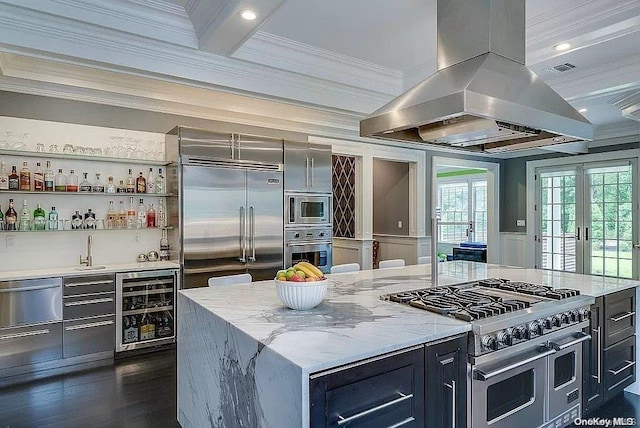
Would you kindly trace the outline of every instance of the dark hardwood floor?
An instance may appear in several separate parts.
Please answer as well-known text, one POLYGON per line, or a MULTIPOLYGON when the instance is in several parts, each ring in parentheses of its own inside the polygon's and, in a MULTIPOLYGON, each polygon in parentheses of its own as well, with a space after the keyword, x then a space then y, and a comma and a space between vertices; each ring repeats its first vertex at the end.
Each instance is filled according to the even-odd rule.
POLYGON ((116 361, 115 365, 40 380, 0 389, 0 428, 147 428, 176 428, 176 359, 175 348, 134 356, 116 361))
MULTIPOLYGON (((176 428, 176 354, 174 348, 117 360, 115 366, 108 366, 68 375, 53 377, 0 389, 0 428, 176 428)), ((621 417, 632 417, 640 421, 640 396, 625 393, 586 417, 616 418, 621 417)))

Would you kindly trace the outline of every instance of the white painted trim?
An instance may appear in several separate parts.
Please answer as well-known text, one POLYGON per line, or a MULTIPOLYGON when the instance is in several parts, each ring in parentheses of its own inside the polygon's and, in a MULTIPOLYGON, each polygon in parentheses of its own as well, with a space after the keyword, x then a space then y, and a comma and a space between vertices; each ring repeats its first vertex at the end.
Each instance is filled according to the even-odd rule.
MULTIPOLYGON (((633 158, 640 159, 640 149, 633 149, 592 154, 571 156, 531 161, 526 161, 526 207, 533 207, 536 203, 536 193, 535 170, 540 168, 592 162, 611 161, 633 158)), ((531 244, 526 246, 527 252, 525 259, 527 267, 532 268, 536 265, 536 247, 535 243, 536 227, 536 212, 532 209, 527 208, 526 212, 527 236, 527 242, 531 244)))
MULTIPOLYGON (((437 156, 433 156, 431 168, 432 173, 431 184, 431 213, 428 214, 430 219, 435 213, 435 209, 437 205, 437 165, 440 164, 463 167, 478 168, 482 168, 487 170, 487 207, 492 207, 493 213, 487 215, 487 259, 489 263, 499 263, 501 254, 499 229, 500 227, 500 164, 495 162, 488 162, 465 159, 449 158, 437 156)), ((435 235, 432 230, 432 235, 435 235)))

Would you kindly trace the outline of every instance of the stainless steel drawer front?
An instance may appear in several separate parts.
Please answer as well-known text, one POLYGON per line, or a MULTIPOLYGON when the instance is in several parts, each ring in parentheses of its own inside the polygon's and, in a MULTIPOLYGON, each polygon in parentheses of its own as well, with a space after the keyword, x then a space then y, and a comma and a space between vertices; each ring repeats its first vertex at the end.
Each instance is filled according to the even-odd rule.
POLYGON ((64 321, 72 319, 91 317, 103 315, 111 315, 115 313, 115 293, 97 293, 99 294, 81 295, 64 298, 63 307, 64 321))
POLYGON ((71 277, 64 277, 64 296, 69 296, 81 294, 88 294, 104 292, 115 292, 115 281, 113 275, 93 275, 95 276, 71 277))
POLYGON ((55 322, 12 328, 0 329, 0 369, 2 369, 58 359, 62 357, 62 322, 55 322))
POLYGON ((62 283, 60 278, 46 278, 42 279, 0 282, 0 328, 62 320, 62 283))
POLYGON ((64 358, 90 354, 107 351, 114 351, 115 347, 115 315, 99 317, 64 322, 63 351, 64 358))

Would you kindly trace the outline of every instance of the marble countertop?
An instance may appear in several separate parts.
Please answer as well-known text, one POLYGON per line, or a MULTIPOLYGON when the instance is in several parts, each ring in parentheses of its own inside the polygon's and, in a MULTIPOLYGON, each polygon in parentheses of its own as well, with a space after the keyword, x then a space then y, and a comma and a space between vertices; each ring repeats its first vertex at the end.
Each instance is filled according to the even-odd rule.
MULTIPOLYGON (((362 271, 351 274, 329 275, 329 284, 326 297, 322 304, 308 311, 295 311, 287 308, 277 298, 274 281, 265 281, 246 284, 184 290, 180 293, 233 327, 286 358, 307 373, 315 372, 419 344, 433 341, 469 331, 471 324, 390 302, 381 300, 379 295, 431 286, 430 265, 416 265, 391 269, 362 271)), ((497 277, 534 282, 560 288, 574 288, 587 295, 598 296, 639 285, 634 281, 509 267, 462 261, 440 263, 439 285, 447 285, 491 277, 497 277)))
POLYGON ((13 270, 4 270, 0 271, 0 281, 4 281, 28 279, 50 277, 73 276, 85 276, 91 274, 109 273, 120 272, 165 269, 180 269, 180 264, 168 261, 157 261, 155 262, 133 263, 106 264, 104 269, 86 270, 77 270, 78 266, 33 269, 13 270))

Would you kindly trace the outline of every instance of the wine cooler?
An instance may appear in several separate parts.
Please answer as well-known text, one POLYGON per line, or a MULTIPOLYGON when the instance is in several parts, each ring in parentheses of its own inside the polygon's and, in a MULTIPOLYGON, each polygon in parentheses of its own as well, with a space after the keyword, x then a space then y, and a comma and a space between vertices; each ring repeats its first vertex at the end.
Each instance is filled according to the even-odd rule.
POLYGON ((117 321, 116 338, 116 351, 124 351, 175 342, 175 306, 178 275, 178 270, 155 270, 136 272, 120 273, 116 274, 116 317, 117 321))

